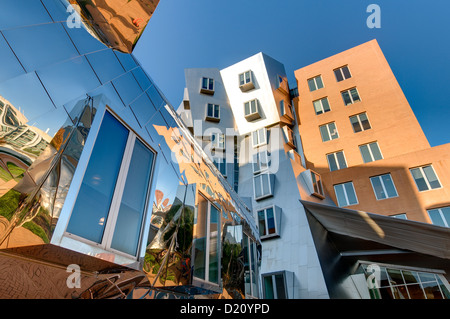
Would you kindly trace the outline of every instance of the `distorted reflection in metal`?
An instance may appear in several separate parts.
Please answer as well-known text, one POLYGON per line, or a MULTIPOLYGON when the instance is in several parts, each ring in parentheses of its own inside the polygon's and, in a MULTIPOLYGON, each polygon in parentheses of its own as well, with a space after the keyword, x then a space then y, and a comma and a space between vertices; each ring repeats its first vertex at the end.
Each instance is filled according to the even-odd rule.
POLYGON ((83 0, 70 0, 70 2, 80 15, 82 20, 91 31, 93 35, 109 47, 113 48, 126 53, 131 53, 154 12, 160 0, 93 0, 89 1, 83 0))
MULTIPOLYGON (((68 2, 64 0, 45 0, 37 2, 25 1, 31 5, 23 9, 18 1, 8 1, 0 3, 0 10, 18 11, 32 8, 38 16, 29 15, 20 23, 5 18, 0 23, 0 58, 0 65, 9 64, 0 78, 0 267, 12 270, 3 272, 0 279, 17 277, 0 285, 0 297, 21 298, 32 295, 31 286, 18 290, 14 283, 29 280, 26 275, 13 271, 9 264, 23 264, 44 275, 32 277, 37 286, 45 286, 38 293, 51 298, 193 298, 198 294, 212 298, 242 298, 257 296, 245 279, 257 277, 257 264, 261 257, 259 235, 250 210, 243 203, 196 142, 175 111, 132 55, 118 52, 116 42, 113 50, 96 41, 86 29, 68 28, 64 23, 68 2), (149 207, 141 223, 142 234, 136 256, 125 255, 109 247, 101 247, 83 238, 69 237, 66 231, 80 183, 90 159, 92 148, 96 141, 98 128, 107 109, 155 152, 155 170, 150 186, 149 207), (66 284, 66 267, 71 264, 80 265, 85 285, 82 289, 71 289, 66 284), (37 50, 29 50, 26 35, 33 34, 34 40, 44 45, 37 50), (47 48, 59 51, 45 57, 45 43, 60 39, 47 48), (199 215, 205 216, 201 223, 211 228, 209 232, 201 231, 199 215), (202 251, 209 259, 199 257, 203 243, 212 249, 202 251), (35 28, 36 23, 47 23, 47 27, 35 28), (53 31, 44 35, 37 31, 44 29, 53 31), (254 246, 250 257, 249 241, 254 246), (195 265, 194 259, 205 262, 195 265), (252 265, 247 261, 257 259, 252 265)), ((153 13, 156 1, 93 1, 89 3, 80 0, 70 2, 79 5, 97 32, 109 31, 102 40, 122 39, 127 53, 140 33, 131 29, 121 35, 134 38, 119 38, 119 31, 126 30, 124 21, 139 11, 153 13), (110 18, 120 7, 126 19, 110 18)), ((108 217, 98 222, 108 226, 108 217)))

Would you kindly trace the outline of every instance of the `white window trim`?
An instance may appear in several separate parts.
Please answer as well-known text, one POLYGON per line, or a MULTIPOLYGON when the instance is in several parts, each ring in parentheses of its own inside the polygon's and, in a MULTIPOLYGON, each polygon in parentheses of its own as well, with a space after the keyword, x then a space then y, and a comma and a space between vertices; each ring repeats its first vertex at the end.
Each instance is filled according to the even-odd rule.
POLYGON ((414 181, 419 192, 424 192, 433 190, 440 189, 443 187, 438 175, 435 170, 432 164, 425 164, 427 165, 422 165, 417 167, 413 167, 409 169, 411 176, 414 181), (413 169, 420 169, 420 171, 425 181, 428 188, 429 189, 425 190, 420 191, 416 181, 411 171, 413 169), (432 169, 436 177, 438 182, 439 182, 440 186, 435 188, 431 188, 430 184, 427 177, 426 176, 425 172, 423 170, 424 167, 428 167, 426 166, 430 166, 432 169))
POLYGON ((256 200, 260 200, 269 197, 273 196, 273 181, 274 177, 273 174, 271 174, 267 172, 262 172, 253 176, 253 191, 254 199, 256 200), (269 192, 258 197, 256 195, 256 189, 255 184, 258 177, 262 177, 260 179, 260 186, 261 192, 263 191, 264 187, 263 188, 264 183, 263 178, 266 178, 268 184, 269 192), (268 177, 263 177, 263 175, 267 176, 268 177))
MULTIPOLYGON (((436 210, 438 211, 441 218, 444 223, 445 227, 450 227, 450 226, 445 217, 442 211, 442 208, 449 207, 447 206, 444 207, 442 207, 430 209, 427 210, 428 218, 429 216, 430 220, 432 220, 430 215, 430 211, 432 210, 436 210)), ((437 224, 432 224, 435 225, 437 224)))
POLYGON ((212 103, 207 103, 206 106, 206 114, 205 119, 214 120, 220 120, 220 105, 212 103), (212 109, 212 115, 208 115, 208 110, 211 105, 212 109), (218 114, 219 115, 215 116, 215 109, 216 105, 218 108, 218 114))
POLYGON ((310 89, 310 92, 312 92, 316 91, 325 87, 323 80, 321 77, 321 75, 316 75, 318 76, 315 76, 311 78, 307 79, 308 88, 309 90, 309 81, 312 80, 314 81, 315 89, 311 91, 310 89), (321 78, 322 86, 323 84, 322 88, 318 88, 317 81, 316 79, 320 77, 321 78))
POLYGON ((225 134, 216 132, 212 132, 211 135, 211 146, 213 150, 224 150, 225 148, 226 139, 225 138, 225 134), (215 138, 212 137, 215 136, 215 138), (219 141, 223 140, 222 141, 222 142, 219 141))
POLYGON ((281 217, 280 219, 281 210, 280 208, 274 205, 270 205, 259 209, 257 209, 257 216, 258 226, 259 224, 259 212, 264 211, 264 213, 265 231, 266 235, 261 235, 260 237, 261 239, 265 239, 275 237, 279 237, 280 235, 280 225, 281 217), (268 229, 267 214, 267 210, 269 209, 271 208, 273 209, 274 219, 275 229, 275 233, 271 234, 269 234, 268 229))
POLYGON ((360 113, 353 115, 349 117, 352 128, 354 133, 357 133, 371 129, 372 127, 370 123, 369 117, 368 117, 366 112, 361 112, 363 113, 360 113), (364 128, 362 124, 362 120, 361 122, 360 116, 361 114, 365 114, 370 127, 371 128, 365 129, 364 128), (357 117, 356 118, 360 126, 361 130, 362 131, 356 132, 351 121, 351 117, 352 119, 353 117, 357 117))
POLYGON ((331 111, 331 107, 327 97, 324 97, 317 100, 314 100, 313 103, 313 107, 316 114, 317 115, 323 114, 331 111), (320 104, 321 109, 322 113, 317 113, 317 111, 314 104, 315 102, 319 102, 320 104), (325 98, 328 102, 329 110, 327 111, 324 110, 323 101, 325 98))
MULTIPOLYGON (((271 277, 272 281, 272 286, 274 299, 278 299, 277 291, 275 288, 277 287, 275 279, 275 276, 280 274, 283 276, 284 288, 286 298, 288 298, 288 291, 286 279, 286 275, 285 271, 278 271, 276 272, 269 273, 263 274, 261 275, 262 279, 262 287, 264 288, 264 283, 265 276, 266 277, 271 277)), ((265 289, 264 289, 263 290, 263 297, 266 298, 267 298, 265 294, 265 289)))
POLYGON ((346 182, 344 183, 342 183, 334 185, 334 189, 335 191, 336 197, 339 207, 345 207, 349 206, 358 205, 359 203, 355 188, 353 182, 346 182), (346 189, 343 185, 347 184, 347 183, 351 183, 355 195, 356 201, 356 203, 352 204, 350 204, 348 197, 347 191, 346 189), (346 204, 347 205, 340 206, 336 190, 336 186, 339 186, 337 185, 342 185, 342 188, 344 193, 346 204))
POLYGON ((332 155, 334 157, 336 164, 336 165, 338 168, 338 169, 334 171, 336 171, 341 169, 348 168, 348 163, 347 163, 345 155, 343 150, 342 150, 326 154, 326 156, 328 164, 329 170, 332 171, 330 167, 331 167, 329 159, 329 157, 327 156, 332 155), (337 153, 342 153, 343 157, 346 167, 340 167, 339 162, 337 158, 337 153))
MULTIPOLYGON (((206 219, 206 229, 207 239, 205 245, 205 279, 200 278, 193 275, 196 281, 217 287, 220 285, 221 279, 221 264, 222 244, 222 240, 220 232, 221 232, 220 222, 222 211, 219 206, 216 205, 209 200, 207 196, 199 192, 198 196, 202 196, 208 204, 208 209, 206 219), (218 234, 217 238, 220 242, 219 251, 217 251, 218 259, 218 283, 213 282, 209 281, 209 262, 210 256, 211 232, 210 226, 211 214, 211 206, 213 206, 217 209, 219 213, 219 217, 218 234)), ((192 260, 194 260, 195 256, 193 256, 192 260)))
POLYGON ((352 87, 352 88, 342 91, 341 92, 342 99, 343 97, 342 93, 347 92, 350 98, 351 102, 350 104, 345 104, 345 99, 344 101, 344 105, 350 105, 359 102, 363 101, 362 100, 358 90, 356 87, 352 87), (354 89, 357 93, 358 94, 359 100, 355 101, 350 91, 354 89))
POLYGON ((376 176, 370 177, 370 179, 373 191, 377 200, 384 200, 386 199, 399 197, 398 192, 397 190, 391 174, 389 173, 385 174, 384 174, 376 176), (387 192, 386 187, 382 178, 381 177, 386 175, 389 175, 391 179, 392 183, 393 186, 396 193, 396 196, 394 196, 388 197, 388 193, 387 192), (373 180, 371 180, 375 178, 378 178, 382 187, 383 191, 386 195, 386 198, 378 198, 375 188, 373 184, 373 180))
POLYGON ((329 122, 331 123, 324 124, 319 126, 319 130, 321 134, 322 140, 322 142, 326 142, 334 140, 339 138, 339 134, 336 123, 334 122, 329 122), (332 136, 329 125, 331 124, 334 124, 336 131, 337 136, 336 138, 332 138, 332 136), (326 127, 327 133, 328 133, 328 137, 329 139, 325 141, 323 136, 322 135, 322 130, 320 130, 320 127, 326 127))
MULTIPOLYGON (((70 204, 70 213, 63 232, 63 236, 101 249, 105 251, 110 252, 132 259, 137 260, 140 251, 144 234, 144 227, 149 214, 149 200, 154 177, 154 171, 157 153, 142 139, 121 119, 112 111, 107 106, 103 111, 101 118, 95 128, 95 132, 89 132, 89 134, 94 133, 95 137, 92 145, 89 150, 88 159, 94 148, 101 125, 103 122, 104 115, 108 112, 126 128, 129 132, 113 195, 107 217, 107 219, 102 238, 102 242, 98 243, 77 235, 67 232, 67 228, 77 199, 77 195, 70 204), (138 243, 136 250, 136 255, 131 255, 121 251, 111 248, 112 241, 119 212, 122 196, 124 189, 136 139, 139 139, 154 155, 148 189, 146 196, 146 202, 143 215, 138 243)), ((85 173, 84 170, 80 176, 80 180, 77 184, 76 193, 78 194, 82 184, 85 173)), ((85 170, 89 164, 89 159, 83 169, 85 170)), ((92 131, 94 126, 90 127, 92 131)))
POLYGON ((368 163, 384 159, 383 155, 379 146, 378 142, 372 142, 368 143, 359 145, 360 152, 364 163, 368 163), (362 146, 364 146, 367 145, 367 148, 369 152, 370 158, 371 156, 371 161, 369 162, 364 162, 364 158, 362 154, 361 147, 362 146), (375 160, 374 156, 371 149, 369 145, 371 145, 372 144, 376 144, 381 155, 381 159, 379 159, 375 160))
POLYGON ((270 167, 270 153, 266 150, 264 149, 253 154, 253 161, 252 166, 253 172, 254 174, 258 174, 266 170, 270 167), (265 157, 264 168, 260 163, 264 162, 261 160, 261 157, 265 157), (255 164, 258 164, 259 169, 256 169, 255 171, 255 164))
POLYGON ((268 144, 267 143, 267 129, 265 128, 261 128, 254 131, 253 130, 251 136, 252 142, 252 146, 255 148, 260 146, 268 144), (262 141, 259 140, 260 136, 260 131, 263 130, 264 130, 264 140, 262 141), (257 141, 254 139, 255 134, 256 132, 257 140, 257 141), (258 142, 256 143, 254 142, 258 142))
POLYGON ((317 196, 321 198, 325 198, 324 186, 323 185, 321 175, 314 171, 310 170, 311 174, 311 178, 313 190, 313 195, 317 196), (316 180, 316 184, 320 184, 321 193, 316 191, 314 188, 314 179, 316 180))
POLYGON ((336 78, 337 82, 340 82, 345 81, 347 79, 352 78, 352 74, 349 67, 347 66, 349 65, 344 65, 340 67, 333 70, 333 72, 337 71, 338 70, 341 74, 343 79, 340 81, 336 78), (350 77, 346 78, 344 74, 342 69, 345 67, 347 67, 348 72, 350 73, 350 77))
POLYGON ((211 93, 215 91, 215 80, 212 78, 206 77, 202 77, 200 81, 200 92, 203 93, 211 93), (203 79, 207 79, 208 83, 208 87, 206 88, 203 87, 203 79), (212 89, 209 89, 209 85, 212 80, 212 89))
POLYGON ((259 102, 257 98, 249 100, 245 102, 244 103, 244 117, 249 120, 253 120, 261 117, 260 111, 259 102), (249 112, 250 113, 246 114, 245 107, 248 102, 249 108, 249 112), (254 101, 255 110, 253 112, 252 109, 252 102, 254 101))

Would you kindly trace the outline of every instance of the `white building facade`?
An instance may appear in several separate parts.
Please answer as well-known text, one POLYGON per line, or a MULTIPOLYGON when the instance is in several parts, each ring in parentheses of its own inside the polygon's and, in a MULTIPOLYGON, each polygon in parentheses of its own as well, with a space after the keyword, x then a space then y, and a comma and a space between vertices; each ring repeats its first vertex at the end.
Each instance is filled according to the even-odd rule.
POLYGON ((283 64, 262 53, 253 56, 221 70, 215 69, 185 69, 186 85, 184 100, 177 111, 209 155, 230 184, 251 209, 258 225, 262 243, 260 274, 246 274, 247 284, 252 285, 256 280, 255 276, 259 276, 261 284, 254 296, 265 298, 285 298, 292 299, 315 298, 329 298, 324 278, 304 208, 300 201, 302 192, 309 199, 314 191, 309 191, 308 184, 310 173, 303 168, 303 158, 298 130, 294 124, 295 116, 291 102, 287 80, 283 64), (225 161, 225 167, 218 163, 221 156, 225 161))

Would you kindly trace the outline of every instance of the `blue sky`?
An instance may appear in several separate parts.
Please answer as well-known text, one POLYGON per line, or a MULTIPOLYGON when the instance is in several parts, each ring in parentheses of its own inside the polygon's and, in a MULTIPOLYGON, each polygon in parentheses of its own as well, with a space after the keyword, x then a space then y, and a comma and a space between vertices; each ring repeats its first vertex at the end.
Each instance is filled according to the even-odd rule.
MULTIPOLYGON (((450 81, 450 0, 444 0, 293 0, 190 0, 161 0, 134 52, 135 55, 175 108, 181 103, 185 85, 184 68, 211 67, 222 69, 259 52, 263 52, 284 64, 291 88, 295 86, 294 71, 302 67, 373 39, 377 40, 425 133, 432 146, 450 143, 450 92, 448 88, 450 81), (381 29, 371 29, 367 27, 366 21, 370 14, 366 10, 370 4, 378 4, 381 10, 381 29)), ((390 116, 386 105, 386 116, 390 116)))

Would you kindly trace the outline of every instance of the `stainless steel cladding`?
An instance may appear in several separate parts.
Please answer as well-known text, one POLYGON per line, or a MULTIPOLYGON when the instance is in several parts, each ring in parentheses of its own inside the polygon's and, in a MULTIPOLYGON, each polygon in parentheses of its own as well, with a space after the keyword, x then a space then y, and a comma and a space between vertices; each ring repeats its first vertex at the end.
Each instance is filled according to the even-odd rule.
POLYGON ((101 33, 112 42, 104 30, 131 16, 135 5, 153 12, 156 3, 151 1, 123 1, 123 16, 105 0, 95 7, 96 2, 53 0, 8 0, 0 3, 0 177, 0 260, 1 278, 0 297, 8 298, 158 298, 162 295, 180 298, 192 298, 198 295, 231 298, 258 297, 257 285, 260 254, 260 240, 252 214, 202 150, 175 111, 132 54, 127 54, 135 42, 122 41, 126 48, 99 41, 92 36, 95 23, 77 25, 70 4, 79 4, 84 15, 89 11, 93 19, 99 12, 110 17, 102 22, 94 35, 101 33))

